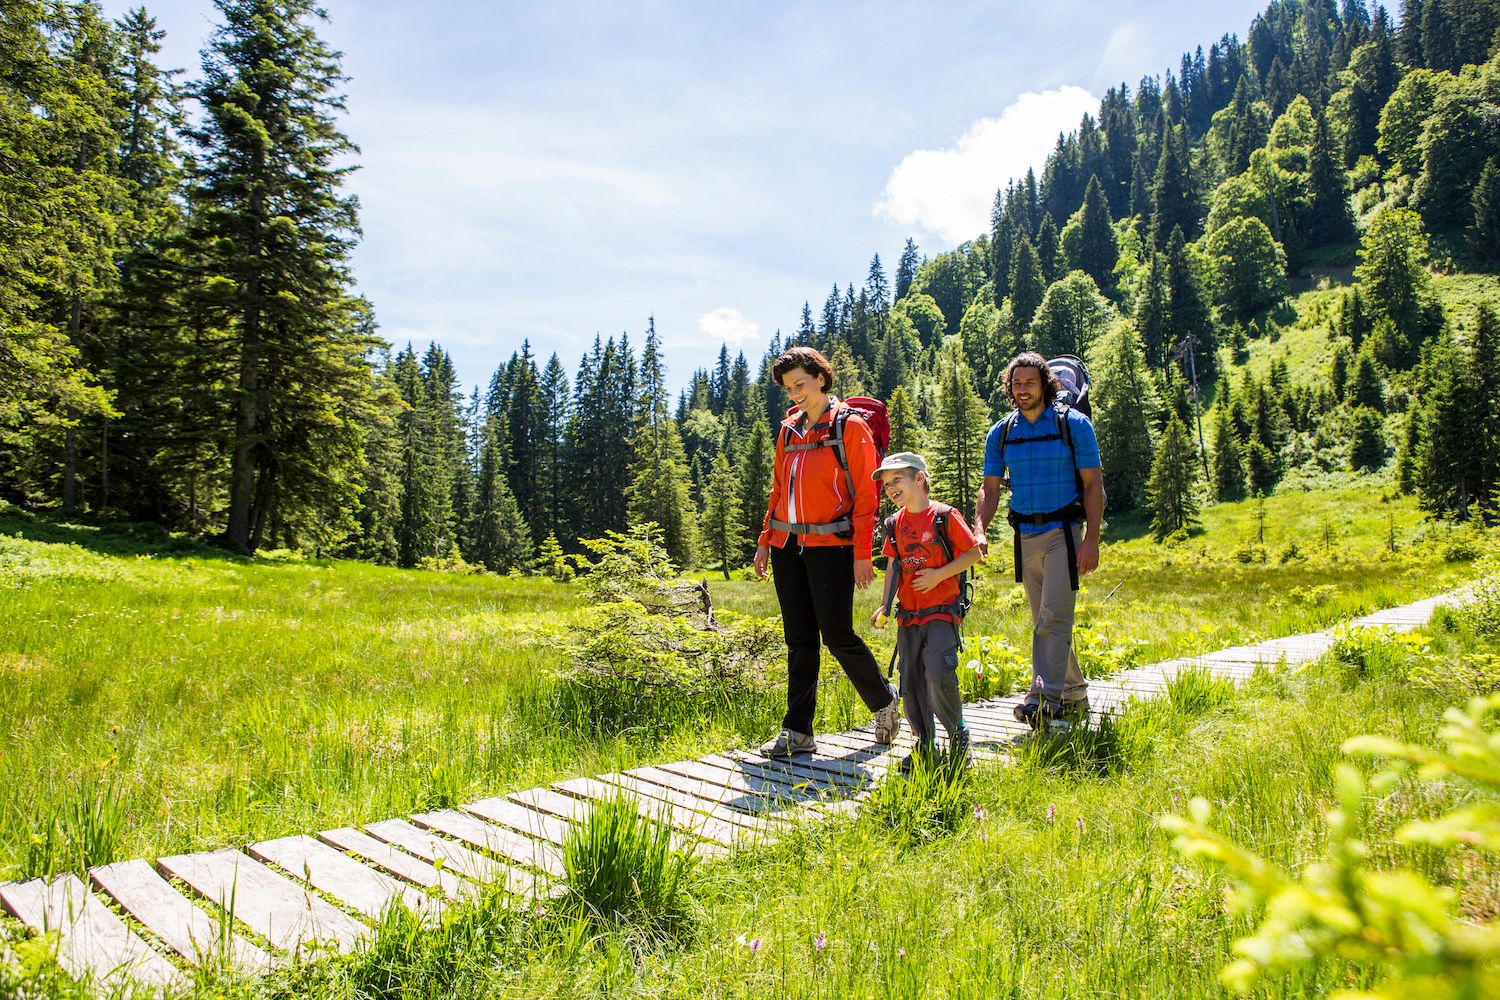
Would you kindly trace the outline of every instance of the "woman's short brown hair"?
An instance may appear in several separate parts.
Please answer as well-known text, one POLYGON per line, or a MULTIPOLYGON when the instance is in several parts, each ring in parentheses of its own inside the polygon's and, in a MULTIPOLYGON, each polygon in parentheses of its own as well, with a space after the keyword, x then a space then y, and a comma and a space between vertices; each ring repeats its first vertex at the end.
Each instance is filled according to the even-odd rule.
POLYGON ((1035 352, 1023 352, 1015 357, 1006 367, 1003 377, 1003 387, 1007 397, 1014 406, 1015 401, 1011 391, 1014 371, 1019 368, 1032 367, 1039 370, 1044 398, 1044 405, 1051 406, 1061 390, 1061 383, 1042 355, 1035 352))
POLYGON ((821 377, 824 393, 832 390, 835 380, 834 372, 830 363, 820 352, 813 348, 805 346, 800 346, 787 349, 772 365, 773 381, 780 386, 783 378, 787 373, 799 368, 810 375, 821 377))

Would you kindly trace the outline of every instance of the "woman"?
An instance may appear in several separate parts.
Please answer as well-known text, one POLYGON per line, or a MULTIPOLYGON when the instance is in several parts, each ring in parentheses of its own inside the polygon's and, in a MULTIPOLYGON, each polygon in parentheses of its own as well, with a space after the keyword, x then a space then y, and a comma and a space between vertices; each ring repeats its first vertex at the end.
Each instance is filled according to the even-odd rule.
POLYGON ((788 705, 780 733, 760 748, 767 756, 784 757, 817 749, 813 734, 820 655, 820 635, 875 716, 875 740, 889 745, 900 728, 897 693, 884 679, 872 652, 853 628, 853 592, 876 579, 870 555, 879 499, 871 474, 879 463, 872 435, 864 419, 831 394, 835 375, 825 356, 810 347, 789 348, 772 366, 772 377, 787 393, 793 405, 778 429, 771 494, 753 565, 758 578, 766 577, 768 561, 772 570, 788 651, 788 705), (832 443, 841 420, 847 470, 832 443))

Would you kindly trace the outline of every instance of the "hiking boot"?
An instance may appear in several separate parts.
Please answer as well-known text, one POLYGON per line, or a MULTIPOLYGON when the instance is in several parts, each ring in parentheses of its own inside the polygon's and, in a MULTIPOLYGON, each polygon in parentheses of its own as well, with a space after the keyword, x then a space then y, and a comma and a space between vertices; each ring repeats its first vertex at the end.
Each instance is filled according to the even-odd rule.
POLYGON ((930 745, 926 747, 917 747, 900 761, 899 772, 902 777, 909 777, 918 766, 926 767, 931 765, 935 758, 936 754, 935 746, 930 745))
POLYGON ((816 743, 812 734, 804 734, 784 728, 775 738, 762 745, 758 750, 763 756, 774 758, 786 758, 798 753, 811 753, 816 751, 816 743))
POLYGON ((1044 728, 1051 732, 1064 732, 1072 727, 1073 721, 1061 706, 1049 704, 1037 704, 1023 703, 1012 709, 1015 720, 1027 724, 1033 731, 1039 731, 1044 728))
POLYGON ((874 718, 874 737, 876 742, 885 745, 890 745, 899 733, 901 724, 900 706, 898 693, 892 688, 892 700, 886 707, 876 711, 874 718))

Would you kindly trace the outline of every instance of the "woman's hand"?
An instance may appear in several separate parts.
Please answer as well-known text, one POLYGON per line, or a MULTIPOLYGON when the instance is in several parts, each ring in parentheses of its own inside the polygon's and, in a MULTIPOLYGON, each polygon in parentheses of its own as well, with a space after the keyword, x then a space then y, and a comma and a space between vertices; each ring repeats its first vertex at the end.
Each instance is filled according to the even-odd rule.
POLYGON ((767 568, 770 550, 769 545, 759 545, 753 558, 752 564, 755 575, 760 579, 765 579, 767 575, 767 568))
POLYGON ((856 586, 862 590, 867 587, 877 579, 872 560, 856 560, 854 566, 854 581, 856 586))

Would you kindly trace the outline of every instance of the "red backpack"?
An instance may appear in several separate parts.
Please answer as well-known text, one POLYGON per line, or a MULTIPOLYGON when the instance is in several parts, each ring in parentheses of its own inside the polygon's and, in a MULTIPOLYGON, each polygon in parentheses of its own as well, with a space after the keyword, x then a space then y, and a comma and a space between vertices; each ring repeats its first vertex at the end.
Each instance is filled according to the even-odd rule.
MULTIPOLYGON (((859 414, 870 429, 877 453, 877 462, 883 461, 890 441, 890 426, 886 404, 880 400, 864 396, 855 396, 841 401, 844 405, 837 410, 834 417, 832 430, 827 440, 801 445, 789 445, 784 448, 788 451, 808 450, 820 447, 833 447, 838 461, 845 474, 851 499, 856 495, 852 474, 850 470, 844 442, 844 426, 850 412, 859 414)), ((784 432, 785 424, 778 426, 778 437, 784 432)))

